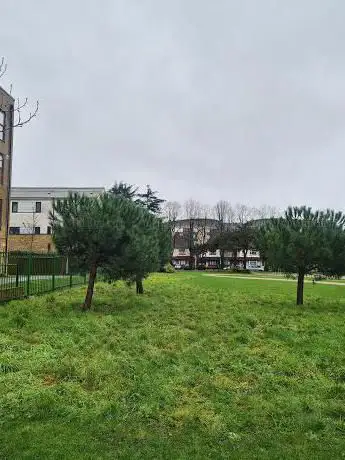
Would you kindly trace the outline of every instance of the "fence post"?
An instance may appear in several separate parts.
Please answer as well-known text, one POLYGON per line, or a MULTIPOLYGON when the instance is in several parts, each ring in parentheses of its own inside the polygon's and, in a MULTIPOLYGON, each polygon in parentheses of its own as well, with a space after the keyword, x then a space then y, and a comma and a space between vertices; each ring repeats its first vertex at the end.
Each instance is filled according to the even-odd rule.
POLYGON ((32 264, 32 255, 31 252, 28 256, 27 279, 27 287, 26 285, 27 296, 30 296, 30 284, 31 280, 32 264))
POLYGON ((16 286, 18 289, 19 285, 19 266, 17 262, 16 267, 16 286))
POLYGON ((54 255, 53 257, 52 266, 53 264, 52 271, 52 291, 56 290, 55 289, 55 266, 56 258, 54 255))

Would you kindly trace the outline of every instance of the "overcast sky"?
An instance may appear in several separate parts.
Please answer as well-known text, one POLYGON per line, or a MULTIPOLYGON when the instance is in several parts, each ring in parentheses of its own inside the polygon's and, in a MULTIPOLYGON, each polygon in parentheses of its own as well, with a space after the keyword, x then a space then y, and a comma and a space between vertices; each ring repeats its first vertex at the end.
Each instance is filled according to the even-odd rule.
POLYGON ((141 185, 149 184, 167 199, 183 201, 192 197, 209 204, 222 199, 254 205, 266 204, 281 207, 291 204, 308 204, 319 207, 345 208, 345 4, 342 0, 133 0, 11 0, 1 4, 0 54, 7 58, 8 72, 0 84, 6 88, 12 82, 14 95, 40 101, 40 115, 29 125, 15 132, 14 170, 13 183, 18 186, 110 186, 116 179, 141 185))

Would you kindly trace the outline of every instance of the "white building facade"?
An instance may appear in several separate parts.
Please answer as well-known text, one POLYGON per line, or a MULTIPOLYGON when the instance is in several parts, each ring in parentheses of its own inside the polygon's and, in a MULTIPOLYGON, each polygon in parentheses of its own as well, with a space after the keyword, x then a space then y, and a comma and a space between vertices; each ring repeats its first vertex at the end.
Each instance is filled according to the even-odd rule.
POLYGON ((15 187, 11 189, 10 207, 10 216, 9 235, 15 235, 34 234, 38 235, 43 234, 47 235, 51 234, 50 219, 50 214, 53 209, 53 204, 55 200, 67 198, 70 193, 76 193, 88 196, 98 196, 104 192, 105 188, 41 188, 19 187, 15 187))
POLYGON ((8 249, 11 252, 22 252, 45 253, 54 252, 55 249, 52 237, 52 231, 50 221, 50 214, 53 210, 53 204, 55 200, 67 198, 70 193, 76 193, 88 196, 98 196, 104 192, 105 188, 40 188, 18 187, 11 189, 9 226, 8 249))

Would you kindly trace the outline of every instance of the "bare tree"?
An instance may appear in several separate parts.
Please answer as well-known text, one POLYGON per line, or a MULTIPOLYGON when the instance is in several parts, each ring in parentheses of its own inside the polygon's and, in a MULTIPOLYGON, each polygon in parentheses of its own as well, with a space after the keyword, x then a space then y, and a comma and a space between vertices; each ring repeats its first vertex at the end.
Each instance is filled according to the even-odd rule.
POLYGON ((247 267, 247 256, 250 249, 253 249, 254 239, 254 227, 253 222, 259 218, 259 211, 257 208, 248 206, 243 204, 237 204, 235 208, 235 215, 236 229, 234 234, 234 238, 236 242, 239 251, 242 251, 243 257, 243 268, 246 269, 247 267))
POLYGON ((240 225, 255 219, 258 217, 258 212, 257 208, 248 206, 244 204, 236 204, 236 205, 234 209, 234 220, 240 225))
POLYGON ((259 219, 269 219, 274 217, 278 217, 281 214, 279 210, 275 207, 268 205, 261 205, 257 210, 257 214, 259 219))
POLYGON ((175 223, 180 216, 182 207, 180 203, 176 201, 168 201, 164 204, 163 209, 163 215, 165 219, 169 222, 175 223))
POLYGON ((197 264, 197 261, 200 244, 201 230, 200 223, 204 220, 202 216, 204 216, 206 210, 202 208, 204 207, 197 200, 190 199, 185 202, 184 206, 184 210, 185 216, 188 222, 188 228, 184 232, 184 237, 186 241, 189 252, 189 266, 195 268, 197 264))
POLYGON ((34 208, 33 208, 30 220, 26 221, 23 222, 23 226, 27 235, 30 235, 30 250, 32 253, 33 249, 33 246, 34 240, 36 233, 36 229, 38 226, 38 216, 34 208))
MULTIPOLYGON (((230 229, 230 225, 234 220, 234 211, 231 205, 228 201, 221 200, 217 202, 213 209, 213 216, 216 221, 216 236, 218 241, 222 241, 225 234, 230 229)), ((225 248, 220 244, 220 268, 223 269, 225 264, 225 248)))
POLYGON ((195 219, 199 218, 202 213, 202 206, 200 202, 196 200, 190 199, 184 203, 184 212, 187 219, 195 219))
POLYGON ((163 210, 163 217, 167 222, 168 223, 171 234, 172 242, 172 252, 175 248, 176 244, 176 223, 181 214, 181 208, 182 208, 181 204, 176 201, 169 201, 164 203, 163 210))
MULTIPOLYGON (((29 104, 28 98, 20 99, 16 99, 14 105, 8 103, 6 98, 1 94, 0 103, 0 110, 5 113, 10 113, 13 115, 10 118, 12 121, 9 126, 4 127, 4 129, 9 130, 13 128, 17 128, 22 127, 28 123, 37 116, 39 109, 39 101, 36 101, 36 103, 32 109, 30 109, 29 104)), ((7 70, 7 64, 3 56, 0 60, 0 79, 3 77, 7 70)), ((11 96, 12 90, 12 86, 11 84, 9 93, 11 96)))

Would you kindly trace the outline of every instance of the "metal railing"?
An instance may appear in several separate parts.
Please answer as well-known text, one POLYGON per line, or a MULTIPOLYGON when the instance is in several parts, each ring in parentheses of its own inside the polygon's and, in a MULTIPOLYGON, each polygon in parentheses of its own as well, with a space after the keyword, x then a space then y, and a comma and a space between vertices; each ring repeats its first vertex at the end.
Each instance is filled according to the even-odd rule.
POLYGON ((0 253, 0 302, 23 298, 33 295, 37 295, 54 291, 58 289, 69 288, 86 283, 86 275, 82 273, 77 269, 77 265, 67 257, 49 254, 0 253))

